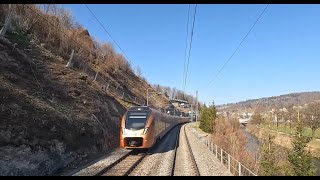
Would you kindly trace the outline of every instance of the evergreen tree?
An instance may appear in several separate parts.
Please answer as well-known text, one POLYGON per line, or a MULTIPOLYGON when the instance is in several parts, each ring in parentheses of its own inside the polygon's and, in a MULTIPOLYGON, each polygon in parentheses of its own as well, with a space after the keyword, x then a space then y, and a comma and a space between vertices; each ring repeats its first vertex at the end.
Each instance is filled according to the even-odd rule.
POLYGON ((208 107, 205 104, 204 107, 201 109, 200 114, 200 124, 199 126, 204 132, 211 133, 213 129, 213 124, 216 117, 216 109, 213 101, 213 104, 208 107))
POLYGON ((272 143, 272 139, 275 137, 268 134, 266 139, 265 137, 262 142, 262 145, 261 150, 262 148, 260 164, 259 175, 266 176, 274 176, 279 174, 278 171, 279 171, 278 162, 277 156, 275 154, 277 153, 275 145, 272 143))
POLYGON ((312 161, 312 157, 309 152, 306 151, 305 148, 306 147, 308 142, 309 142, 309 138, 302 136, 303 129, 303 125, 301 121, 299 121, 296 128, 296 131, 294 139, 292 142, 293 149, 289 152, 288 156, 288 160, 292 166, 293 171, 293 175, 298 176, 314 176, 316 172, 316 169, 312 161))

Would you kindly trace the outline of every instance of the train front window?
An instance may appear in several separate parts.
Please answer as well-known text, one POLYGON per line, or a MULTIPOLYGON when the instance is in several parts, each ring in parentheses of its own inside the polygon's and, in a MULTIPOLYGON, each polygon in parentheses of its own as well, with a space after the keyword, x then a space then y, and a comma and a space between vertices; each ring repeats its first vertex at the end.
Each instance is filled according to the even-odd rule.
POLYGON ((147 112, 129 112, 128 115, 128 117, 126 121, 126 129, 135 130, 143 129, 145 126, 147 119, 147 112))

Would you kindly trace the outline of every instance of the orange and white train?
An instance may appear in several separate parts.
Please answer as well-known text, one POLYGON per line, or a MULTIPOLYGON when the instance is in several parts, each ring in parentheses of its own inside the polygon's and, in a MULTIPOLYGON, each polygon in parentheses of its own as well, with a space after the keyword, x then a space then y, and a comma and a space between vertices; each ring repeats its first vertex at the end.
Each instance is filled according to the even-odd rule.
POLYGON ((151 147, 169 131, 173 127, 178 124, 183 123, 189 122, 191 118, 172 116, 163 113, 159 111, 146 106, 138 106, 129 108, 122 118, 120 129, 120 147, 128 149, 147 149, 151 147))

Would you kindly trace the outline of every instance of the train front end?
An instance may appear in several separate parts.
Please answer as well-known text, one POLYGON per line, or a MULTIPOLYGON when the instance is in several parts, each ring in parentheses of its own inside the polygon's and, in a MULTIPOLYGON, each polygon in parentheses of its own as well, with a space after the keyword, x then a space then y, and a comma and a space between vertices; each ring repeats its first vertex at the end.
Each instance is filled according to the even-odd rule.
POLYGON ((120 130, 120 148, 133 149, 145 149, 150 148, 153 144, 154 140, 153 139, 153 132, 152 134, 153 129, 150 125, 152 120, 152 112, 150 108, 146 107, 132 107, 126 112, 122 118, 120 130))

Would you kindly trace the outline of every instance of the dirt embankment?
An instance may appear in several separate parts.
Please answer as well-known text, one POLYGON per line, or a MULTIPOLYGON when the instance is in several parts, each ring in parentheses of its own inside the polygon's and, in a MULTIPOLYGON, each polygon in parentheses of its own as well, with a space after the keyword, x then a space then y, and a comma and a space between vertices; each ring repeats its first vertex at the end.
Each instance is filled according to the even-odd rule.
POLYGON ((60 58, 40 46, 34 45, 30 45, 32 51, 25 51, 15 46, 6 39, 0 39, 0 136, 0 175, 50 175, 58 169, 76 160, 80 160, 88 156, 114 148, 118 146, 119 126, 121 117, 125 111, 125 107, 120 104, 117 100, 109 96, 99 88, 99 85, 92 82, 90 78, 84 79, 85 75, 78 71, 71 69, 65 68, 66 60, 60 58))

